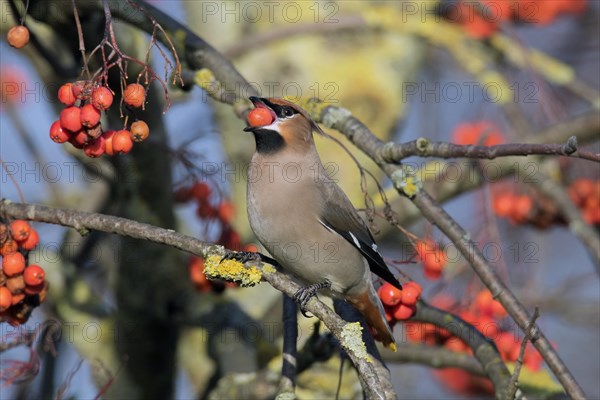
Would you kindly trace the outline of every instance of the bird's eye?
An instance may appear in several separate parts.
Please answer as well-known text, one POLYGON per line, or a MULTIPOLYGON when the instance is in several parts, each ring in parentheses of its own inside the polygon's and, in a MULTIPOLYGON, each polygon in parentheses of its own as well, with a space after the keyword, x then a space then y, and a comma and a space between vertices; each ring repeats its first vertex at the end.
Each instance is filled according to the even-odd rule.
POLYGON ((285 117, 290 117, 294 115, 294 111, 290 108, 289 107, 285 107, 283 110, 283 113, 285 117))

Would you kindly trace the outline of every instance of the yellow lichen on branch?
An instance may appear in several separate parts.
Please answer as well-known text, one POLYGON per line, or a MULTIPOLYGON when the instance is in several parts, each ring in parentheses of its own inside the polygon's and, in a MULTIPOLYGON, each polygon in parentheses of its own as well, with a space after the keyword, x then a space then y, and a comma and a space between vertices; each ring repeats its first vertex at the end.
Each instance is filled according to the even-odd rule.
POLYGON ((401 168, 394 172, 391 176, 392 182, 393 180, 394 187, 405 195, 410 198, 414 197, 417 193, 422 187, 422 183, 417 176, 415 172, 413 167, 406 165, 402 165, 401 168))
POLYGON ((262 273, 256 266, 247 267, 242 263, 238 261, 229 259, 223 260, 220 255, 211 255, 206 258, 204 272, 207 278, 212 279, 222 279, 235 282, 244 287, 254 286, 260 282, 262 278, 262 273))
POLYGON ((341 345, 348 350, 352 351, 357 358, 366 360, 368 362, 372 362, 372 358, 367 351, 366 346, 362 338, 362 332, 363 328, 359 322, 354 322, 352 323, 347 323, 343 328, 340 335, 341 337, 341 345))

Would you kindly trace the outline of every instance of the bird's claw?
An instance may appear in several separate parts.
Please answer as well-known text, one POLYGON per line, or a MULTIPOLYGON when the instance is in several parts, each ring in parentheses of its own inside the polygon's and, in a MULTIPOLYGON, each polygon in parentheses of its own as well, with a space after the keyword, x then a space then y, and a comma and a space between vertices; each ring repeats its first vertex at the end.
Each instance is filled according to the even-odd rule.
POLYGON ((240 252, 230 250, 226 250, 225 255, 222 257, 221 262, 228 260, 233 260, 238 261, 242 263, 245 263, 249 261, 261 261, 261 255, 255 252, 239 251, 240 252))
POLYGON ((299 306, 301 312, 303 316, 309 318, 310 316, 306 314, 305 306, 307 305, 310 299, 316 295, 318 290, 331 287, 331 282, 326 279, 325 281, 300 288, 294 295, 294 299, 299 306))

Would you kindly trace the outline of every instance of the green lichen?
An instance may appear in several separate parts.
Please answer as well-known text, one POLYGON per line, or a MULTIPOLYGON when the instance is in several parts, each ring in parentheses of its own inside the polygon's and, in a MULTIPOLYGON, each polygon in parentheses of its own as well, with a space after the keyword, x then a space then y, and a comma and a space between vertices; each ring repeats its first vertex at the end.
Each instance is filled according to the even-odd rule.
POLYGON ((410 198, 414 197, 417 193, 422 187, 422 182, 418 178, 413 168, 403 164, 400 168, 392 173, 391 178, 395 188, 405 195, 410 198))
POLYGON ((372 362, 372 358, 368 353, 364 342, 362 339, 362 331, 363 329, 359 322, 355 322, 351 323, 347 323, 342 330, 341 335, 341 343, 344 348, 353 352, 357 358, 366 360, 368 362, 372 362))
POLYGON ((234 260, 222 260, 221 255, 211 255, 206 258, 204 273, 210 279, 223 279, 229 281, 233 281, 244 287, 254 286, 260 282, 262 277, 261 271, 256 267, 247 267, 241 262, 234 260))

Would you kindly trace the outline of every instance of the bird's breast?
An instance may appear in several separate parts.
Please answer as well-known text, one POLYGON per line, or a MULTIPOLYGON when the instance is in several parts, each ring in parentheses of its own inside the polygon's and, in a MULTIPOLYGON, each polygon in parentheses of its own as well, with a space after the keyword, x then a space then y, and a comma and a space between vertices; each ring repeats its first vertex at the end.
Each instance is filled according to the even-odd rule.
POLYGON ((323 200, 318 191, 318 185, 314 185, 315 172, 310 164, 298 160, 282 162, 255 156, 249 169, 248 180, 247 205, 250 225, 256 236, 271 255, 290 273, 303 283, 310 284, 328 279, 334 284, 331 291, 344 294, 350 289, 364 285, 370 276, 368 267, 360 253, 341 236, 328 230, 319 222, 319 218, 323 200), (254 169, 253 175, 249 172, 254 169))

